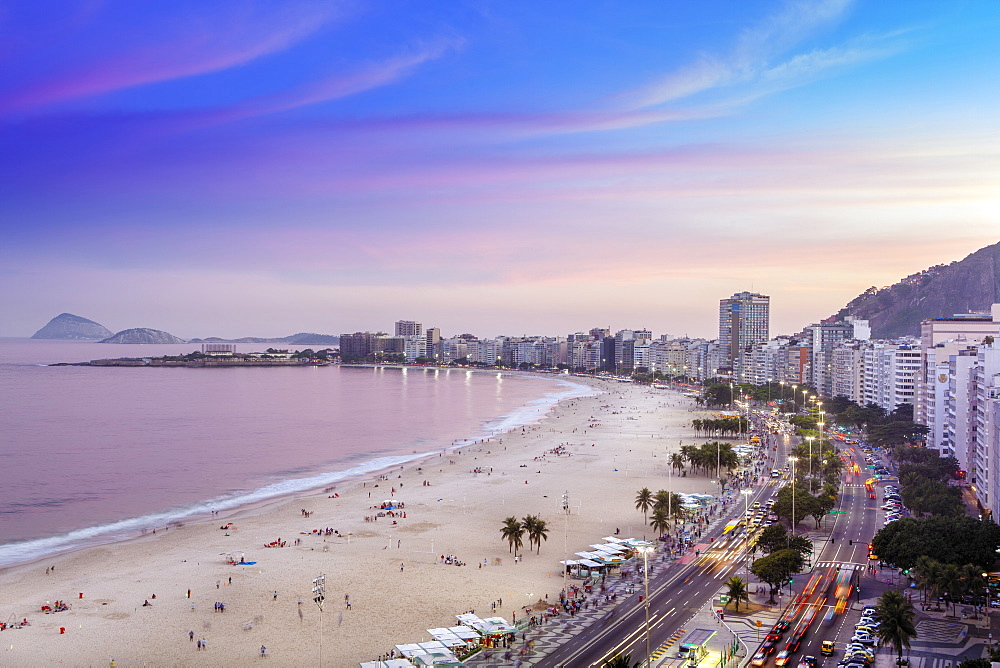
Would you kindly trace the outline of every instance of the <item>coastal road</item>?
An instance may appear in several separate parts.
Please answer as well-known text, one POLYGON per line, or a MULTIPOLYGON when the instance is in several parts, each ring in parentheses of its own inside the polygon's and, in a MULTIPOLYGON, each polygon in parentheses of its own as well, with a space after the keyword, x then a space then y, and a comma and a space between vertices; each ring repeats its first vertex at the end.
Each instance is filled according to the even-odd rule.
MULTIPOLYGON (((717 521, 715 527, 705 535, 697 548, 701 550, 701 556, 688 555, 680 560, 681 568, 674 567, 650 580, 649 593, 649 646, 653 651, 681 629, 691 630, 691 618, 699 612, 731 576, 744 574, 746 567, 744 560, 745 546, 743 535, 720 540, 723 522, 717 521)), ((637 594, 538 662, 538 666, 557 667, 600 666, 603 661, 618 653, 631 654, 634 660, 646 655, 645 622, 645 609, 637 594)), ((776 489, 769 484, 756 488, 749 502, 766 500, 776 489)))
MULTIPOLYGON (((732 575, 746 576, 747 563, 743 536, 720 539, 722 522, 716 522, 716 526, 703 540, 713 537, 713 542, 703 544, 701 556, 650 580, 649 615, 649 647, 653 652, 664 643, 677 640, 676 635, 692 629, 692 619, 715 595, 732 575)), ((848 470, 837 509, 844 512, 827 517, 823 525, 835 539, 823 538, 817 541, 813 567, 835 572, 857 565, 862 574, 868 562, 867 546, 875 532, 879 499, 869 499, 864 483, 863 457, 859 450, 844 449, 848 470), (850 465, 856 458, 860 472, 850 465)), ((570 668, 599 665, 616 654, 631 654, 633 661, 646 656, 646 631, 644 606, 635 596, 540 661, 537 665, 570 668)), ((810 627, 791 665, 806 653, 819 657, 819 645, 822 640, 850 636, 852 629, 846 614, 835 615, 829 625, 822 624, 829 607, 823 607, 810 627)), ((748 503, 766 500, 777 488, 770 482, 755 487, 748 503)), ((810 599, 816 605, 836 605, 835 599, 826 600, 827 580, 810 599)), ((783 438, 775 466, 782 466, 788 440, 783 438)), ((810 576, 808 572, 799 576, 795 586, 801 590, 810 576)), ((719 631, 726 632, 722 625, 716 625, 719 631)), ((831 666, 836 662, 825 659, 831 666)))

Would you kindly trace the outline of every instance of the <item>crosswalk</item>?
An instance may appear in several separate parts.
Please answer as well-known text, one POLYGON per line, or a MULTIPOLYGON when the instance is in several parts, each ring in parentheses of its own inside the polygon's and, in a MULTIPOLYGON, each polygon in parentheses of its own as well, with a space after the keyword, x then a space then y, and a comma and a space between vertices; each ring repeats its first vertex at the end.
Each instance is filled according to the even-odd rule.
POLYGON ((859 563, 849 562, 821 561, 816 563, 816 568, 823 568, 836 567, 842 570, 862 570, 868 565, 859 563))
POLYGON ((671 637, 650 654, 650 660, 660 660, 666 655, 670 648, 682 638, 686 632, 686 629, 678 629, 671 637))

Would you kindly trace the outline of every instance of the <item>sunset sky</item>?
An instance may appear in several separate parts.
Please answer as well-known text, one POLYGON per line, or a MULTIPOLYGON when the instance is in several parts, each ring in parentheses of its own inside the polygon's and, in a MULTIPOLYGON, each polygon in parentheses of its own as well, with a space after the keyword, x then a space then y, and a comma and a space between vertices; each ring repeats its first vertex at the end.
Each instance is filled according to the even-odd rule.
POLYGON ((793 332, 834 312, 871 285, 882 286, 931 265, 956 260, 1000 238, 1000 3, 985 1, 553 1, 483 0, 314 2, 33 0, 0 7, 0 336, 27 336, 63 310, 96 320, 113 330, 151 326, 185 338, 390 329, 396 319, 415 319, 449 334, 565 334, 600 326, 715 337, 718 300, 742 289, 771 295, 772 334, 793 332))

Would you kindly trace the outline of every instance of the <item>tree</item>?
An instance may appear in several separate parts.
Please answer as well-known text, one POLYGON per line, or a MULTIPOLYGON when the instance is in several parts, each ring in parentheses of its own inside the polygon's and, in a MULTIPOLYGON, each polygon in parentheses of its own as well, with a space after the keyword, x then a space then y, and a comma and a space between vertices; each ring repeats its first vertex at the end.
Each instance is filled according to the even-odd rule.
POLYGON ((504 520, 504 523, 500 530, 502 537, 507 540, 511 551, 517 556, 517 552, 523 545, 523 537, 526 529, 516 517, 510 516, 504 520))
POLYGON ((672 468, 677 471, 683 471, 684 467, 684 460, 683 456, 679 453, 671 453, 669 460, 672 468))
POLYGON ((791 576, 801 571, 805 563, 801 553, 793 549, 782 549, 774 552, 768 556, 754 561, 750 569, 759 579, 769 585, 770 598, 769 603, 773 604, 775 595, 782 585, 786 583, 791 576))
POLYGON ((816 522, 817 529, 820 527, 822 520, 835 506, 837 501, 836 498, 825 493, 821 493, 815 497, 812 507, 809 514, 813 517, 816 522))
POLYGON ((890 643, 896 651, 898 661, 902 659, 902 648, 910 648, 910 639, 918 636, 914 625, 915 613, 912 605, 903 594, 897 591, 890 590, 884 593, 880 598, 876 608, 879 619, 879 623, 876 633, 883 643, 890 643))
POLYGON ((780 490, 772 510, 778 517, 788 521, 791 528, 797 526, 806 516, 810 514, 815 504, 815 498, 800 484, 795 484, 795 504, 792 503, 792 485, 787 485, 780 490), (791 518, 794 505, 795 517, 791 518))
POLYGON ((630 654, 616 654, 615 656, 604 661, 601 668, 639 668, 642 662, 638 662, 632 663, 631 656, 630 654))
POLYGON ((740 602, 746 602, 749 606, 749 589, 744 579, 733 575, 726 583, 729 602, 733 603, 735 611, 738 612, 740 602))
POLYGON ((979 519, 965 515, 957 517, 932 516, 921 518, 904 518, 891 523, 877 532, 872 541, 873 550, 884 561, 903 568, 912 568, 923 554, 943 564, 951 563, 957 565, 972 564, 983 570, 989 570, 996 560, 996 551, 1000 544, 1000 526, 988 519, 979 519))
POLYGON ((545 521, 536 515, 529 515, 522 519, 522 525, 527 535, 529 544, 529 549, 532 544, 536 544, 536 554, 540 554, 540 544, 542 540, 547 540, 548 530, 545 521))
POLYGON ((683 501, 679 495, 665 490, 660 490, 653 496, 653 510, 661 509, 665 512, 667 517, 676 517, 681 514, 683 501))
POLYGON ((671 524, 669 516, 665 508, 655 508, 650 519, 650 526, 658 535, 662 535, 668 532, 671 524))
POLYGON ((644 525, 649 523, 647 515, 649 510, 654 504, 652 492, 648 488, 644 487, 637 494, 635 501, 635 506, 637 510, 641 510, 644 514, 644 525))

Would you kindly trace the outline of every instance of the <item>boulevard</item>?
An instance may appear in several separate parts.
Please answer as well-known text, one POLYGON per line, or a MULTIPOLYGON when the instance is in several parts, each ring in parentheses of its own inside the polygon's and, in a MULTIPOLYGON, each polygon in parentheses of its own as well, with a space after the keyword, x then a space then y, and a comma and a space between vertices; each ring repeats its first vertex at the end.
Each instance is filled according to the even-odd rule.
MULTIPOLYGON (((869 571, 868 545, 877 530, 878 500, 870 498, 865 486, 864 456, 860 446, 842 445, 843 475, 837 506, 823 521, 819 530, 814 530, 811 566, 798 575, 778 600, 780 617, 790 625, 764 664, 769 665, 794 635, 802 640, 789 665, 795 666, 803 655, 817 656, 820 665, 834 665, 836 657, 821 657, 821 641, 850 637, 850 599, 843 600, 845 593, 856 600, 871 595, 856 588, 873 589, 872 579, 863 576, 869 571)), ((749 492, 744 502, 743 495, 731 490, 727 517, 720 514, 703 534, 691 553, 649 580, 649 648, 660 658, 649 665, 681 665, 674 652, 655 651, 675 644, 693 628, 694 621, 714 599, 717 608, 719 595, 733 575, 750 580, 749 568, 755 555, 748 555, 747 544, 753 537, 747 525, 740 534, 722 536, 727 520, 742 518, 746 509, 767 502, 788 480, 768 477, 771 470, 783 470, 791 450, 801 440, 786 433, 770 434, 758 427, 757 432, 764 440, 764 456, 750 465, 758 474, 759 481, 744 490, 749 492)), ((540 666, 568 668, 598 666, 618 654, 630 654, 633 662, 647 658, 645 604, 638 593, 535 664, 540 666)), ((758 650, 758 643, 740 639, 742 660, 730 659, 744 663, 758 650)), ((736 639, 714 612, 712 623, 726 643, 736 639)), ((808 516, 796 528, 799 535, 816 526, 808 516)), ((770 630, 769 625, 758 630, 761 641, 770 630)), ((763 418, 756 414, 754 420, 759 426, 763 418)))

